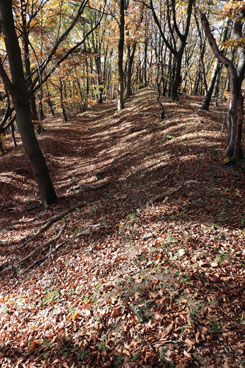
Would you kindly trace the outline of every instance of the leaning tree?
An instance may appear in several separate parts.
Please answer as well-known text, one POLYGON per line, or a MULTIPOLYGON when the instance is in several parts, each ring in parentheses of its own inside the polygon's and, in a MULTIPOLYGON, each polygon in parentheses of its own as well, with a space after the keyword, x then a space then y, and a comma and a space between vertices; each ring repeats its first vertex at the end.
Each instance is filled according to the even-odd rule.
POLYGON ((46 162, 38 143, 34 130, 34 127, 32 123, 29 99, 27 86, 24 75, 20 48, 15 28, 13 16, 12 1, 10 0, 0 0, 0 23, 1 31, 4 37, 4 41, 10 70, 10 78, 8 75, 4 67, 4 63, 2 59, 0 59, 0 75, 6 88, 10 94, 12 98, 16 114, 16 119, 18 127, 23 143, 24 148, 30 160, 35 177, 36 177, 39 189, 41 200, 44 206, 46 206, 56 201, 56 194, 51 180, 46 162))
POLYGON ((243 116, 243 97, 241 88, 245 73, 245 46, 243 34, 243 22, 245 15, 245 5, 240 3, 238 5, 231 1, 231 9, 235 12, 231 15, 234 15, 233 38, 232 43, 237 50, 237 56, 235 61, 231 60, 222 53, 219 49, 210 28, 209 23, 204 13, 201 13, 201 18, 204 29, 210 45, 214 54, 219 61, 224 64, 228 71, 230 82, 230 105, 228 115, 228 130, 227 139, 226 156, 230 159, 230 163, 238 163, 243 157, 241 145, 243 116))

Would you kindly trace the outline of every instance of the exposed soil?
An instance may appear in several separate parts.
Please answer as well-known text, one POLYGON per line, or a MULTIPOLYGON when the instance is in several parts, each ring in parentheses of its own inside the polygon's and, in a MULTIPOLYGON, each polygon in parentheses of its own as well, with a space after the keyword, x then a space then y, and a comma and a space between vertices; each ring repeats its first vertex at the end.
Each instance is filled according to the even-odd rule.
POLYGON ((226 165, 224 161, 226 106, 212 106, 210 113, 200 110, 202 99, 198 97, 181 96, 177 103, 165 98, 161 99, 167 116, 161 121, 155 92, 149 89, 142 89, 127 102, 124 110, 117 114, 115 101, 96 105, 86 112, 76 115, 65 124, 58 116, 46 118, 44 122, 45 133, 39 138, 59 199, 55 205, 41 212, 37 187, 19 138, 17 148, 13 148, 9 139, 5 144, 8 153, 0 158, 0 267, 1 283, 0 306, 0 367, 162 367, 245 368, 244 342, 245 300, 244 296, 245 192, 245 175, 242 169, 226 165), (55 221, 44 229, 44 226, 52 217, 55 221), (53 218, 69 208, 68 214, 53 218))

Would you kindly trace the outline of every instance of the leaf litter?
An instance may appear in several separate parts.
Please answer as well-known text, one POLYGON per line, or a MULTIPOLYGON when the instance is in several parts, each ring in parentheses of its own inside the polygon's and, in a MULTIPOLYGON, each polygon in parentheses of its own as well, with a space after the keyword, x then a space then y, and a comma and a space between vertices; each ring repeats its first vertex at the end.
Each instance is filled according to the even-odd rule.
POLYGON ((1 268, 0 321, 0 367, 174 367, 178 368, 197 367, 220 367, 241 368, 245 366, 244 315, 244 239, 245 225, 244 196, 245 188, 244 171, 224 164, 223 157, 225 137, 223 130, 227 106, 213 107, 210 113, 198 110, 202 100, 198 97, 181 97, 179 104, 163 98, 167 118, 159 119, 155 92, 145 88, 134 95, 121 113, 116 113, 116 102, 104 103, 66 123, 62 123, 54 118, 48 118, 44 121, 46 133, 38 139, 46 157, 59 197, 58 203, 42 212, 32 207, 39 205, 37 189, 21 145, 14 151, 10 146, 8 154, 1 158, 0 184, 2 200, 0 219, 1 229, 0 258, 1 268), (111 184, 90 191, 95 185, 102 184, 104 180, 111 184), (58 220, 38 232, 55 215, 58 220), (25 176, 15 175, 16 168, 25 169, 25 176))

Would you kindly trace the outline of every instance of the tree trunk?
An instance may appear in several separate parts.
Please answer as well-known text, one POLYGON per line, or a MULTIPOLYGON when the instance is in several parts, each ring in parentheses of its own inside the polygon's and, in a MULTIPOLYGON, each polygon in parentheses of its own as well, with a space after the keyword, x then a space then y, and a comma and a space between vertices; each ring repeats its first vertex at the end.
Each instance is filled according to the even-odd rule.
POLYGON ((121 111, 124 107, 124 83, 123 62, 124 42, 124 38, 125 18, 125 0, 120 0, 120 13, 119 30, 120 34, 119 38, 118 51, 118 63, 119 83, 119 90, 118 107, 118 111, 121 111))
MULTIPOLYGON (((206 95, 204 101, 203 100, 202 110, 203 110, 209 111, 210 101, 211 103, 211 98, 213 93, 216 80, 218 76, 221 72, 222 67, 222 63, 220 63, 218 59, 216 59, 214 67, 206 95)), ((222 43, 226 41, 229 35, 229 29, 230 21, 228 17, 227 17, 224 22, 224 26, 220 39, 220 43, 222 43)), ((222 54, 225 51, 221 51, 222 54)))
MULTIPOLYGON (((29 43, 29 39, 27 23, 26 17, 27 17, 26 9, 27 3, 22 0, 21 3, 21 9, 22 29, 22 33, 21 31, 24 54, 24 58, 25 74, 27 86, 28 90, 30 91, 32 85, 31 68, 30 60, 29 43)), ((31 117, 33 121, 38 121, 38 115, 36 105, 35 97, 34 93, 31 93, 29 97, 31 114, 31 117)))
POLYGON ((53 107, 53 103, 51 99, 51 96, 49 91, 48 84, 46 84, 46 88, 47 100, 48 105, 50 109, 51 115, 54 116, 55 114, 54 108, 53 107))
POLYGON ((216 80, 218 75, 221 70, 222 66, 222 65, 216 58, 214 68, 212 74, 208 88, 207 92, 202 105, 202 110, 209 111, 209 107, 210 105, 211 99, 213 92, 216 80))
POLYGON ((178 92, 181 82, 181 68, 183 52, 184 49, 178 52, 174 59, 175 64, 174 77, 172 85, 172 91, 171 96, 173 100, 178 100, 178 92))
POLYGON ((195 0, 188 0, 187 11, 187 19, 185 24, 183 27, 185 32, 181 32, 179 27, 177 23, 176 12, 176 0, 167 0, 167 22, 170 33, 170 42, 165 34, 165 32, 162 28, 162 23, 160 18, 158 17, 153 4, 153 0, 150 0, 149 4, 149 8, 151 9, 154 20, 160 32, 162 38, 164 42, 174 57, 173 80, 170 89, 170 93, 173 100, 178 100, 178 90, 180 86, 181 82, 181 70, 182 58, 186 43, 187 38, 189 31, 192 12, 193 5, 195 2, 195 0), (175 33, 177 36, 175 40, 175 33))
POLYGON ((127 71, 127 75, 126 84, 127 82, 126 89, 126 95, 125 93, 126 98, 129 98, 132 92, 131 84, 132 72, 133 62, 136 49, 137 42, 135 41, 132 47, 132 51, 131 53, 131 48, 129 44, 128 47, 128 60, 127 71))
POLYGON ((69 120, 68 119, 65 105, 64 92, 64 87, 61 77, 59 80, 60 84, 59 88, 60 96, 60 103, 62 111, 62 114, 65 122, 69 120))
POLYGON ((146 88, 148 84, 147 79, 147 60, 148 46, 148 42, 147 38, 145 38, 144 47, 144 69, 143 73, 144 77, 143 76, 144 81, 144 85, 146 88))
POLYGON ((22 140, 24 148, 31 162, 32 168, 38 184, 41 200, 44 206, 46 206, 56 201, 56 195, 43 154, 40 148, 34 132, 34 128, 31 119, 30 107, 29 103, 27 87, 25 81, 20 49, 14 26, 14 22, 12 12, 12 0, 0 0, 0 21, 1 29, 4 35, 4 40, 9 62, 12 82, 8 77, 3 67, 2 63, 0 63, 0 73, 6 88, 7 88, 12 97, 16 113, 16 118, 19 130, 22 140))
MULTIPOLYGON (((236 68, 234 63, 219 51, 216 41, 212 35, 208 21, 205 15, 201 12, 202 23, 209 42, 214 54, 221 63, 225 65, 228 71, 230 80, 230 106, 228 116, 228 135, 226 153, 227 157, 230 158, 230 163, 237 163, 243 156, 241 146, 242 127, 243 115, 241 88, 242 82, 244 78, 245 64, 245 54, 242 48, 238 49, 238 64, 236 68)), ((242 20, 245 15, 245 5, 242 10, 242 14, 235 19, 234 32, 234 36, 238 38, 242 33, 242 20)))

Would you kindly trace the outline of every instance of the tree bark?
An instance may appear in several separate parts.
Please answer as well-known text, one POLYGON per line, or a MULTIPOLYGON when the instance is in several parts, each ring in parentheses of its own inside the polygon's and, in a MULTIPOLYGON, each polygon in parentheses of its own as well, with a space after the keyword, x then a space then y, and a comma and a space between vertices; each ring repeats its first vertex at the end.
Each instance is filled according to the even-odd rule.
MULTIPOLYGON (((21 13, 22 25, 21 23, 22 28, 21 33, 22 41, 24 52, 24 57, 25 75, 28 89, 29 91, 32 85, 31 66, 30 62, 29 41, 28 29, 26 17, 27 17, 26 9, 27 3, 22 0, 21 1, 21 13)), ((35 97, 34 93, 31 93, 29 97, 30 104, 31 116, 32 120, 37 121, 39 120, 38 117, 36 105, 35 97)))
MULTIPOLYGON (((241 146, 242 126, 243 116, 241 116, 243 111, 241 108, 243 99, 242 100, 241 88, 242 82, 244 78, 245 62, 245 56, 244 51, 239 51, 239 59, 237 69, 234 64, 234 63, 220 52, 217 45, 216 41, 212 35, 208 21, 205 15, 201 12, 201 18, 204 29, 209 42, 214 54, 221 63, 225 65, 228 71, 230 80, 230 105, 228 117, 229 117, 228 124, 228 136, 226 152, 227 157, 230 158, 230 163, 235 163, 239 161, 243 156, 241 146)), ((234 34, 238 33, 240 34, 241 29, 242 25, 242 20, 245 14, 242 14, 242 16, 238 17, 235 22, 234 30, 234 34), (240 31, 238 32, 238 27, 240 31)), ((245 13, 245 6, 243 9, 243 13, 245 13)))
POLYGON ((127 46, 128 50, 127 72, 126 87, 126 92, 125 94, 126 98, 129 98, 132 92, 131 82, 132 74, 132 70, 134 57, 136 49, 137 41, 135 41, 132 46, 132 49, 130 45, 127 46))
POLYGON ((34 132, 34 128, 31 119, 31 115, 27 87, 24 76, 23 67, 20 49, 14 25, 12 10, 12 0, 0 0, 0 22, 1 30, 4 35, 4 39, 10 67, 11 77, 11 81, 3 68, 2 62, 0 62, 0 74, 6 87, 11 95, 15 109, 18 127, 22 140, 24 148, 30 160, 34 174, 38 184, 41 200, 44 206, 46 206, 56 201, 56 195, 43 154, 40 148, 34 132))
POLYGON ((124 39, 125 19, 125 0, 120 0, 120 13, 119 30, 120 36, 119 34, 118 54, 118 67, 119 81, 119 85, 118 89, 119 89, 118 107, 118 111, 121 111, 124 107, 124 82, 123 63, 124 43, 124 39))
MULTIPOLYGON (((211 99, 214 89, 215 84, 217 77, 220 72, 222 68, 223 63, 220 63, 218 59, 216 59, 214 67, 206 95, 202 105, 202 110, 209 111, 209 107, 210 105, 211 99)), ((229 18, 226 18, 223 31, 221 35, 220 42, 222 42, 226 41, 228 37, 229 23, 229 18)), ((219 52, 223 53, 225 52, 221 51, 219 52)))

